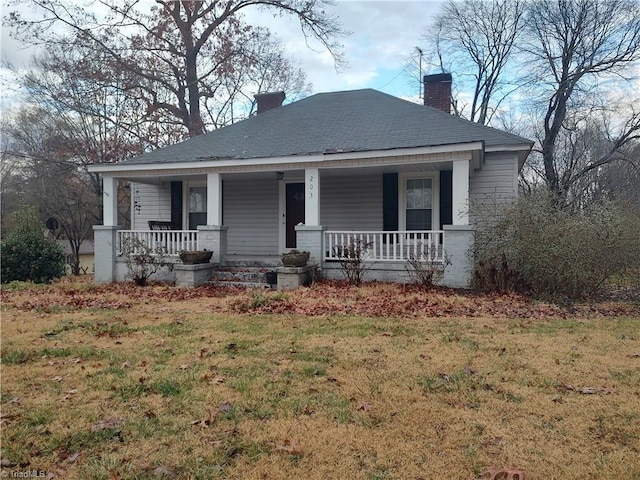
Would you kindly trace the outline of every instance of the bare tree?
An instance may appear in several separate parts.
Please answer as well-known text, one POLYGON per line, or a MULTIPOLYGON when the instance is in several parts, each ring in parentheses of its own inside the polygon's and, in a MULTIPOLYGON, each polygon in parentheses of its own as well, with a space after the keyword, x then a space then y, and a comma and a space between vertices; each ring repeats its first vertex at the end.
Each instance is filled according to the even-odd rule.
POLYGON ((456 1, 449 0, 442 8, 435 20, 432 30, 424 37, 430 45, 435 59, 431 62, 442 71, 453 71, 458 77, 463 85, 470 84, 472 93, 469 111, 458 100, 455 109, 458 114, 466 116, 469 120, 483 124, 489 123, 501 103, 517 86, 506 77, 514 77, 508 69, 523 26, 523 17, 525 10, 525 3, 519 0, 495 0, 478 2, 471 0, 456 1))
MULTIPOLYGON (((495 122, 495 110, 502 105, 508 113, 499 120, 529 117, 531 128, 528 133, 519 129, 518 134, 536 137, 537 143, 521 183, 532 189, 540 177, 561 205, 576 206, 592 198, 599 189, 592 184, 597 177, 605 175, 608 166, 625 160, 628 148, 640 135, 640 112, 637 107, 637 87, 634 83, 633 69, 640 57, 640 3, 634 0, 534 0, 516 3, 500 0, 480 2, 450 0, 437 18, 430 40, 440 68, 473 71, 474 85, 466 85, 472 98, 469 118, 480 123, 495 122), (616 98, 615 89, 625 89, 627 99, 616 98)), ((464 112, 465 106, 458 105, 456 110, 464 112)))
POLYGON ((624 76, 629 72, 629 68, 640 56, 640 5, 634 0, 574 0, 570 1, 536 0, 530 6, 527 17, 527 40, 524 47, 536 68, 537 94, 545 100, 539 148, 543 166, 543 177, 550 191, 562 202, 566 199, 570 187, 594 170, 617 159, 619 150, 640 135, 640 113, 631 109, 628 113, 618 112, 618 128, 614 129, 607 149, 585 161, 574 151, 563 155, 560 147, 563 137, 570 140, 570 134, 580 120, 578 112, 585 111, 585 99, 598 95, 607 96, 606 81, 618 80, 628 84, 624 76))
POLYGON ((247 51, 247 46, 255 45, 262 31, 247 25, 240 14, 247 8, 261 8, 276 14, 291 14, 299 19, 303 34, 317 38, 340 62, 338 39, 343 33, 336 19, 328 14, 324 7, 331 4, 331 0, 230 0, 223 2, 215 0, 193 0, 187 1, 157 0, 150 11, 145 11, 141 0, 105 0, 99 3, 109 11, 103 19, 66 0, 31 0, 30 4, 36 7, 44 18, 30 20, 22 17, 14 10, 6 20, 24 41, 49 45, 53 43, 81 45, 107 60, 104 71, 121 71, 130 74, 126 90, 135 90, 146 103, 150 111, 162 110, 167 112, 187 129, 189 136, 195 136, 204 132, 203 105, 215 96, 216 88, 222 82, 214 80, 233 75, 237 63, 251 61, 253 52, 247 51), (61 27, 70 35, 57 35, 54 30, 61 27))

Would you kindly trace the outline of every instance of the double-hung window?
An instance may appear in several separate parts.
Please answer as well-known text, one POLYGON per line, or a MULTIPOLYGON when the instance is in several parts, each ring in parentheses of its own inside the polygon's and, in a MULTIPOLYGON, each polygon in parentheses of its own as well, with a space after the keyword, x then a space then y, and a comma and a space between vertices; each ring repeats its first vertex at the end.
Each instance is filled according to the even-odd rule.
POLYGON ((405 226, 406 230, 432 230, 433 208, 433 178, 410 178, 406 179, 405 226))
POLYGON ((207 186, 190 186, 188 190, 188 218, 189 224, 188 226, 190 230, 196 230, 198 225, 206 225, 207 221, 207 186))
POLYGON ((435 172, 426 172, 422 173, 399 173, 398 226, 399 230, 419 231, 440 230, 439 196, 440 192, 439 174, 435 172))

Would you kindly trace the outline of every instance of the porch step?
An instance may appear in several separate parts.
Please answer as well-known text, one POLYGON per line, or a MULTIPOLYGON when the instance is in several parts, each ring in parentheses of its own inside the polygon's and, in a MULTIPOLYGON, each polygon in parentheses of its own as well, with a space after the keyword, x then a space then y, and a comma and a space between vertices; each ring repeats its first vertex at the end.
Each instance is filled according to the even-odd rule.
POLYGON ((244 266, 240 267, 234 266, 220 267, 213 271, 211 279, 209 283, 216 286, 225 287, 256 288, 271 288, 271 286, 267 281, 265 273, 275 271, 275 269, 266 268, 262 266, 244 266))

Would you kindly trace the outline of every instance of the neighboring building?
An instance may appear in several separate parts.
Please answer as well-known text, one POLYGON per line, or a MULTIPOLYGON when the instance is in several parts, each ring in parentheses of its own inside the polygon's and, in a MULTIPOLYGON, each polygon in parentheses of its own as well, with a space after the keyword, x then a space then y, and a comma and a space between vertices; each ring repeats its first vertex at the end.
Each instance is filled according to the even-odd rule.
MULTIPOLYGON (((80 270, 82 274, 94 273, 94 242, 91 240, 84 240, 80 246, 79 256, 80 264, 80 270)), ((60 242, 64 249, 65 255, 65 270, 67 274, 71 274, 71 264, 73 260, 73 257, 70 245, 68 240, 62 239, 60 242)))
POLYGON ((126 272, 118 253, 120 239, 134 236, 146 242, 164 245, 172 256, 191 248, 214 250, 214 261, 220 264, 249 263, 276 264, 281 253, 293 248, 311 251, 311 261, 320 266, 325 277, 341 279, 338 258, 343 248, 356 237, 370 244, 366 259, 372 263, 367 279, 406 281, 405 261, 418 245, 428 245, 439 262, 445 252, 453 259, 443 282, 449 286, 468 286, 472 264, 467 254, 473 243, 475 225, 482 221, 477 205, 483 201, 504 202, 517 197, 517 176, 533 144, 530 140, 450 115, 451 75, 425 76, 425 107, 371 89, 317 94, 282 107, 284 92, 256 95, 259 114, 246 120, 118 164, 107 164, 90 167, 104 177, 104 225, 95 227, 97 282, 121 280, 126 272), (116 196, 118 181, 131 182, 131 231, 122 231, 117 225, 116 196), (171 230, 150 230, 150 221, 171 230))

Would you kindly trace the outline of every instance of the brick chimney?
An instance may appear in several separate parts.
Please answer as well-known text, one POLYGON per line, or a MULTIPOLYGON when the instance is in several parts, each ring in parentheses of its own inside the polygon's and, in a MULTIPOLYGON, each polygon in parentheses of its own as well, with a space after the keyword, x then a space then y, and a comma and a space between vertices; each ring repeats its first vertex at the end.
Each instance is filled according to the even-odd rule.
POLYGON ((280 107, 285 99, 285 95, 284 91, 280 91, 276 92, 260 93, 253 95, 257 103, 257 114, 263 113, 274 108, 280 107))
POLYGON ((424 105, 439 109, 447 113, 451 113, 451 91, 452 77, 450 73, 441 73, 443 74, 425 75, 423 79, 424 85, 424 105))

